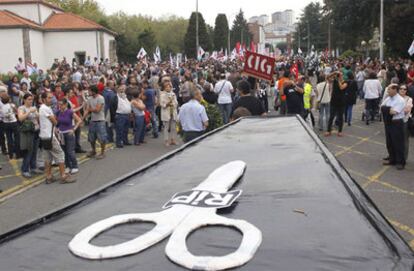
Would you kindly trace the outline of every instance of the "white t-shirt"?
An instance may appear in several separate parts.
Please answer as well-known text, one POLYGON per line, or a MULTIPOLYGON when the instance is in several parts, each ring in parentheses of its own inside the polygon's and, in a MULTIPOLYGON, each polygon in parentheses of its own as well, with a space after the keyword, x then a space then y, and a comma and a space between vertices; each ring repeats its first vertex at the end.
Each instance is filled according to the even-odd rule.
POLYGON ((40 132, 39 137, 43 139, 47 139, 51 137, 52 129, 53 125, 49 118, 49 117, 54 115, 52 109, 43 103, 40 107, 39 112, 40 132))
POLYGON ((229 81, 225 80, 222 80, 218 82, 215 87, 214 90, 215 93, 218 94, 218 104, 227 104, 232 103, 232 101, 231 92, 233 91, 233 87, 231 83, 229 81))
POLYGON ((15 105, 11 103, 6 103, 8 104, 3 104, 3 106, 1 107, 3 118, 3 122, 6 123, 12 123, 17 122, 17 120, 15 112, 15 105))
POLYGON ((363 90, 365 94, 364 98, 367 99, 376 99, 380 97, 381 95, 382 90, 382 86, 379 80, 377 79, 368 79, 367 81, 366 79, 363 88, 363 90))

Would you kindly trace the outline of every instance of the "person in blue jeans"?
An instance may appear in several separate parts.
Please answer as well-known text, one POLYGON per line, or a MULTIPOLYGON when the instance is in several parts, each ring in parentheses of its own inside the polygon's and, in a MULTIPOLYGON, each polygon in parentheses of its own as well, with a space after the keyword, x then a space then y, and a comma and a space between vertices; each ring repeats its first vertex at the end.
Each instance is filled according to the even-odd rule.
POLYGON ((75 174, 79 172, 78 165, 75 152, 75 145, 76 140, 75 135, 75 130, 81 125, 82 121, 78 115, 73 112, 70 108, 68 100, 65 98, 59 102, 59 111, 56 112, 57 118, 57 127, 61 135, 61 145, 65 155, 65 164, 66 168, 65 173, 75 174), (76 123, 73 126, 73 120, 76 123))
POLYGON ((123 148, 124 145, 130 145, 128 138, 128 132, 130 124, 130 116, 132 111, 130 102, 127 97, 126 92, 125 94, 126 86, 124 85, 119 86, 117 91, 117 95, 112 99, 110 109, 112 122, 116 123, 115 124, 115 133, 116 137, 115 140, 117 148, 123 148))
POLYGON ((145 143, 144 139, 145 135, 145 115, 144 111, 145 109, 145 105, 143 101, 142 101, 139 93, 135 93, 132 95, 133 99, 131 101, 131 105, 134 117, 134 145, 138 146, 143 143, 145 143))
POLYGON ((154 138, 158 138, 159 134, 157 119, 157 116, 155 111, 156 99, 156 91, 153 89, 149 87, 149 84, 147 80, 145 80, 142 82, 144 90, 144 96, 146 97, 143 97, 146 108, 150 113, 151 115, 151 120, 150 118, 151 123, 153 136, 154 138))
POLYGON ((32 173, 37 174, 42 173, 36 169, 36 164, 37 152, 39 144, 39 115, 36 107, 33 106, 33 102, 34 98, 32 94, 27 93, 23 97, 23 105, 18 108, 18 120, 21 122, 20 133, 21 142, 20 146, 23 156, 23 160, 21 168, 22 174, 25 178, 32 178, 32 173))

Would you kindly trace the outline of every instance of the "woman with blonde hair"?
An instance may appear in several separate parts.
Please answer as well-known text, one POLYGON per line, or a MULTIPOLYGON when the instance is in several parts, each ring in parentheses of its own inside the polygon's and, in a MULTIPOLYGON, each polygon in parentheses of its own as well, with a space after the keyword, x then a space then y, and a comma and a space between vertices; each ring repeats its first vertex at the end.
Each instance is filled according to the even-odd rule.
POLYGON ((172 145, 176 145, 176 123, 178 119, 177 110, 178 102, 175 94, 172 90, 172 86, 170 81, 164 81, 161 86, 160 100, 161 112, 161 119, 163 123, 165 145, 167 146, 172 145))

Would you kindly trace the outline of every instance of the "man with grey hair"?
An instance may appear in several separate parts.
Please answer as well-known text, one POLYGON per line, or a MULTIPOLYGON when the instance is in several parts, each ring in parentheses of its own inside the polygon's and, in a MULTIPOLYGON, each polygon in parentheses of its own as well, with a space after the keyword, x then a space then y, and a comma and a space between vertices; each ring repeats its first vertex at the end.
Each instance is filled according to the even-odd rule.
POLYGON ((203 134, 205 130, 208 126, 208 119, 205 108, 198 102, 202 100, 202 95, 200 90, 196 88, 190 89, 190 96, 191 100, 183 105, 180 110, 178 117, 180 123, 183 131, 183 140, 185 143, 195 139, 203 134))

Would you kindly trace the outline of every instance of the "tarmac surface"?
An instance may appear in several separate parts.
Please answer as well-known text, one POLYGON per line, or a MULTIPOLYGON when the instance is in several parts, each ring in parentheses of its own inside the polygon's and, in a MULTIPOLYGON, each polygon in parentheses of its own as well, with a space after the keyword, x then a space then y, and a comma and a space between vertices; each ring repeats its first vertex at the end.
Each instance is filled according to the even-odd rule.
MULTIPOLYGON (((0 186, 3 191, 0 195, 0 234, 4 233, 62 207, 88 194, 109 183, 123 175, 144 165, 166 153, 172 151, 174 147, 164 147, 162 139, 147 138, 148 144, 140 146, 127 146, 121 149, 110 148, 104 160, 87 159, 85 154, 77 156, 80 162, 80 172, 76 174, 77 182, 73 184, 63 184, 56 183, 49 185, 44 185, 44 176, 40 176, 30 179, 24 179, 19 172, 19 161, 14 160, 10 161, 5 156, 1 155, 0 164, 3 168, 0 172, 0 186)), ((399 171, 394 167, 382 165, 382 158, 386 156, 383 122, 375 122, 367 126, 361 120, 362 104, 358 104, 354 112, 354 118, 352 126, 344 126, 344 137, 337 137, 335 131, 331 137, 325 137, 319 131, 315 131, 326 145, 369 196, 392 225, 414 250, 414 217, 413 213, 414 199, 414 141, 411 137, 410 148, 411 150, 405 171, 399 171)), ((82 144, 87 151, 86 133, 82 134, 82 144)))

